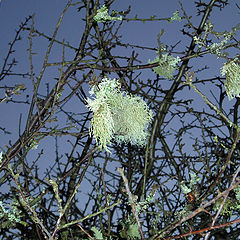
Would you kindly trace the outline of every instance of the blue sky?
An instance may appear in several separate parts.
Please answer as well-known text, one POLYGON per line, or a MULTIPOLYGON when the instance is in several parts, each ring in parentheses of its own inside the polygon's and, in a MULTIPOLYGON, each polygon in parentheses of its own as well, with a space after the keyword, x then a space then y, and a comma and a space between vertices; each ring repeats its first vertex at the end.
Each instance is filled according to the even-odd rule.
MULTIPOLYGON (((0 57, 0 67, 2 67, 3 59, 7 53, 8 46, 8 42, 12 41, 16 30, 21 22, 30 15, 34 14, 34 18, 35 28, 49 36, 53 34, 56 24, 67 1, 59 0, 2 0, 0 10, 0 57)), ((143 22, 124 22, 121 31, 123 42, 137 45, 141 45, 153 48, 157 48, 157 36, 161 29, 165 28, 165 33, 162 39, 163 43, 167 45, 174 45, 180 40, 182 41, 177 50, 182 51, 189 44, 190 40, 187 36, 183 36, 181 31, 183 23, 179 22, 168 23, 167 21, 141 23, 143 22)), ((154 15, 160 18, 171 17, 176 10, 180 10, 180 16, 182 14, 178 0, 165 1, 155 0, 119 0, 112 5, 112 9, 120 11, 125 10, 131 5, 131 12, 128 17, 134 17, 137 13, 140 18, 148 18, 154 15)), ((19 124, 20 114, 22 114, 22 121, 21 130, 24 129, 28 109, 30 105, 6 103, 0 105, 2 116, 0 120, 0 126, 11 132, 11 135, 5 135, 0 132, 0 145, 3 149, 10 139, 13 144, 19 135, 19 124)), ((84 28, 84 24, 81 18, 83 17, 82 12, 77 12, 77 7, 70 7, 64 18, 58 34, 57 39, 61 41, 64 39, 72 45, 78 47, 81 35, 84 28)), ((237 19, 231 16, 236 16, 239 11, 235 5, 235 1, 231 1, 232 4, 222 11, 216 10, 210 19, 212 23, 216 24, 216 31, 229 30, 232 26, 237 24, 237 19)), ((27 50, 29 46, 28 37, 28 31, 21 33, 23 40, 16 43, 14 56, 19 62, 15 70, 22 73, 29 72, 28 54, 27 50)), ((33 43, 33 50, 38 54, 33 57, 34 63, 34 69, 37 75, 40 71, 48 42, 44 39, 38 37, 33 43)), ((31 100, 32 87, 31 82, 28 78, 20 79, 19 77, 11 76, 0 82, 0 87, 8 86, 12 86, 23 83, 28 89, 22 94, 22 99, 26 99, 26 95, 30 96, 29 100, 31 100)), ((219 68, 223 60, 218 60, 214 57, 205 57, 204 64, 211 66, 211 68, 202 73, 201 77, 207 77, 211 74, 219 74, 219 68)), ((184 8, 188 15, 192 15, 192 22, 198 26, 200 18, 196 16, 197 12, 193 1, 186 0, 182 2, 184 8)), ((43 83, 40 87, 42 94, 46 93, 46 82, 52 87, 55 83, 54 79, 59 75, 55 68, 48 70, 43 83)), ((145 65, 149 59, 153 60, 155 57, 155 51, 143 51, 139 50, 140 58, 145 65)), ((50 57, 49 61, 61 61, 62 49, 58 47, 53 47, 53 53, 50 57)), ((84 107, 76 103, 65 106, 75 111, 84 111, 84 107)), ((142 73, 141 78, 145 79, 154 75, 150 70, 147 70, 142 73)), ((66 59, 71 60, 74 56, 75 52, 70 50, 66 52, 66 59)), ((203 66, 199 66, 198 60, 193 60, 189 63, 195 69, 203 66)), ((55 142, 51 139, 48 151, 51 153, 55 142)), ((120 52, 130 54, 130 51, 123 48, 120 52)), ((0 89, 0 96, 4 98, 4 89, 0 89)), ((197 95, 191 91, 187 93, 197 98, 197 95)))
MULTIPOLYGON (((61 0, 2 0, 0 8, 0 70, 8 50, 8 43, 13 40, 15 32, 21 22, 30 15, 34 14, 34 27, 49 36, 53 34, 58 20, 67 1, 61 0)), ((157 48, 157 36, 161 29, 165 29, 165 33, 161 39, 164 45, 172 46, 181 40, 181 43, 176 47, 174 56, 179 55, 181 58, 181 52, 185 51, 191 40, 187 35, 183 35, 181 31, 186 21, 181 22, 177 22, 170 23, 166 21, 152 22, 128 22, 124 21, 120 32, 122 36, 121 42, 152 48, 157 48)), ((112 10, 127 10, 128 6, 131 5, 131 13, 127 16, 132 19, 137 13, 139 18, 149 18, 154 15, 158 18, 162 18, 171 17, 176 10, 182 14, 178 0, 118 0, 112 6, 112 10)), ((2 103, 0 106, 0 127, 6 128, 11 134, 6 135, 0 130, 0 148, 5 150, 10 140, 12 144, 18 139, 19 135, 23 132, 26 122, 29 105, 25 104, 2 103)), ((79 40, 84 29, 83 13, 77 11, 77 6, 69 8, 60 27, 56 40, 69 42, 73 46, 78 48, 79 40)), ((209 20, 216 26, 215 31, 228 31, 239 22, 239 14, 240 10, 234 5, 240 1, 228 1, 232 4, 228 6, 223 11, 215 10, 209 20)), ((39 162, 40 170, 41 175, 55 162, 55 137, 48 137, 39 144, 38 149, 30 151, 27 161, 31 163, 37 158, 42 149, 44 153, 39 162)), ((203 58, 193 59, 188 63, 194 72, 206 66, 211 68, 195 75, 200 79, 209 78, 219 75, 223 60, 215 58, 217 56, 204 56, 203 58)), ((18 65, 14 68, 14 72, 25 73, 30 71, 27 48, 29 48, 28 31, 21 33, 22 40, 17 42, 15 46, 16 51, 13 56, 18 61, 18 65)), ((4 86, 13 86, 16 84, 24 84, 27 89, 21 96, 14 96, 14 100, 26 100, 28 94, 31 101, 33 90, 31 80, 27 77, 23 79, 17 76, 10 76, 0 82, 0 98, 4 98, 4 86)), ((49 41, 37 36, 33 42, 33 51, 37 54, 33 56, 34 70, 37 77, 40 72, 45 54, 49 41)), ((50 88, 56 84, 56 79, 59 75, 58 69, 55 67, 48 69, 44 75, 43 80, 40 86, 40 94, 46 95, 48 83, 50 88)), ((59 153, 60 161, 63 163, 68 160, 66 153, 70 154, 72 147, 71 138, 65 137, 57 138, 59 145, 59 153)), ((203 107, 203 100, 191 89, 186 88, 175 96, 183 99, 194 98, 194 107, 197 109, 203 107)), ((197 28, 201 17, 197 16, 197 12, 194 3, 196 1, 183 0, 182 2, 184 9, 189 16, 192 16, 191 20, 197 28)), ((88 109, 76 99, 78 98, 74 98, 64 105, 64 110, 80 114, 88 109)), ((144 50, 136 49, 142 64, 147 64, 149 59, 153 60, 157 56, 154 50, 144 50)), ((49 62, 60 62, 62 57, 62 48, 54 44, 53 51, 49 58, 49 62)), ((193 136, 186 136, 185 142, 187 143, 183 149, 188 155, 192 150, 193 136)), ((140 80, 145 81, 149 78, 155 79, 152 70, 143 70, 139 78, 140 80)), ((132 49, 119 48, 115 50, 117 54, 124 56, 130 56, 132 49)), ((66 60, 72 60, 75 55, 75 51, 66 49, 66 60)), ((66 116, 59 114, 58 117, 60 127, 66 124, 66 116)), ((181 123, 174 121, 168 126, 170 130, 178 128, 181 123)), ((163 81, 163 85, 166 89, 173 83, 169 80, 163 81)), ((168 138, 170 147, 175 141, 174 136, 168 138)), ((90 189, 83 185, 80 190, 84 193, 90 189)), ((77 149, 74 156, 78 157, 77 153, 80 154, 82 149, 77 149)), ((225 103, 230 108, 235 101, 225 103)), ((235 55, 237 50, 235 48, 230 54, 235 55)), ((203 86, 203 90, 210 91, 207 86, 203 86)), ((83 88, 89 88, 86 83, 83 88)), ((103 162, 101 158, 99 165, 103 162)), ((115 77, 113 73, 110 77, 115 77)), ((113 169, 114 173, 119 174, 113 169)), ((81 71, 78 76, 81 77, 81 71)))
MULTIPOLYGON (((7 53, 8 47, 8 43, 13 40, 17 27, 29 16, 34 14, 34 24, 35 28, 49 36, 53 34, 57 22, 67 1, 53 0, 43 0, 39 1, 35 0, 2 0, 0 10, 0 30, 1 34, 0 55, 1 56, 0 65, 2 68, 3 59, 7 53)), ((169 24, 165 22, 157 23, 150 23, 130 22, 125 24, 121 31, 124 43, 139 44, 150 47, 157 47, 156 37, 160 30, 166 24, 174 29, 165 34, 171 34, 170 38, 175 35, 176 28, 178 24, 169 24)), ((148 17, 155 15, 158 17, 170 17, 179 7, 176 1, 167 1, 170 3, 162 5, 157 1, 138 1, 137 5, 135 1, 120 0, 113 4, 113 9, 119 10, 125 10, 132 4, 132 14, 129 16, 134 17, 137 13, 139 17, 148 17)), ((85 24, 81 21, 82 13, 77 12, 77 7, 71 7, 68 11, 64 18, 58 34, 57 39, 61 41, 64 39, 77 48, 85 24)), ((6 127, 13 134, 9 135, 2 135, 0 139, 0 145, 3 147, 9 140, 14 141, 18 135, 18 125, 20 113, 22 113, 23 123, 29 106, 21 104, 16 107, 16 104, 9 103, 0 105, 4 114, 0 121, 0 126, 6 127)), ((21 73, 29 72, 28 52, 26 51, 29 47, 28 36, 28 32, 21 33, 22 40, 16 43, 15 48, 16 51, 13 56, 19 62, 14 71, 21 73)), ((33 44, 33 50, 38 54, 33 57, 34 69, 37 75, 40 71, 48 42, 44 39, 38 38, 33 44)), ((12 76, 1 82, 2 86, 11 86, 23 83, 28 89, 23 95, 31 95, 32 87, 31 82, 27 77, 23 80, 18 77, 12 76)), ((55 61, 61 61, 62 49, 56 47, 49 59, 55 61)), ((52 78, 57 77, 58 71, 49 69, 45 80, 51 85, 53 82, 52 78)), ((151 52, 144 52, 142 57, 143 63, 147 63, 149 59, 155 58, 155 53, 151 52)), ((66 56, 71 60, 74 55, 74 51, 69 51, 66 56)), ((41 87, 43 92, 47 89, 44 83, 41 87)), ((3 89, 0 97, 3 97, 3 89)))

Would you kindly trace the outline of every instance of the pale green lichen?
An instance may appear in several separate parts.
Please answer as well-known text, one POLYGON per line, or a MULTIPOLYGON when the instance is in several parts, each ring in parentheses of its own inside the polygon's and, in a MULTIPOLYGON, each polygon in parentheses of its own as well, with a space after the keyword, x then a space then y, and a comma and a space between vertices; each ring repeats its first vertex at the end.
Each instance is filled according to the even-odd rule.
POLYGON ((181 21, 182 20, 180 16, 179 15, 179 11, 175 11, 173 15, 170 19, 169 21, 170 23, 174 21, 181 21))
POLYGON ((96 95, 93 100, 89 98, 87 100, 87 107, 94 113, 91 121, 89 130, 91 135, 93 135, 98 145, 108 151, 107 145, 111 145, 111 140, 115 139, 118 142, 130 142, 131 144, 144 145, 147 135, 146 126, 152 121, 152 112, 144 101, 137 96, 133 96, 120 91, 120 84, 118 80, 105 78, 98 85, 91 88, 90 95, 96 95))
MULTIPOLYGON (((231 215, 233 211, 234 210, 238 209, 238 204, 235 200, 234 202, 231 198, 228 198, 224 203, 223 207, 222 205, 222 211, 221 209, 220 215, 231 215)), ((213 206, 213 210, 217 212, 222 204, 223 198, 219 198, 215 203, 213 206)))
MULTIPOLYGON (((228 197, 224 203, 222 208, 221 215, 232 215, 233 211, 239 211, 240 209, 240 185, 238 185, 234 190, 236 198, 228 197)), ((215 203, 213 207, 214 210, 217 211, 218 211, 221 205, 222 205, 223 197, 220 197, 215 203)))
POLYGON ((240 185, 238 185, 234 190, 235 192, 237 201, 240 203, 240 185))
POLYGON ((234 59, 234 60, 224 63, 223 67, 221 69, 221 74, 226 76, 226 80, 224 84, 229 100, 233 99, 235 97, 239 97, 240 95, 240 66, 237 62, 236 64, 237 59, 234 59))
POLYGON ((176 70, 177 66, 177 64, 182 60, 177 56, 176 58, 167 54, 162 54, 161 57, 158 56, 152 61, 149 60, 149 63, 159 63, 159 66, 153 68, 153 71, 160 76, 162 76, 167 79, 167 78, 172 79, 173 77, 174 71, 176 70))
POLYGON ((2 201, 0 201, 0 219, 5 218, 9 220, 9 221, 13 223, 17 223, 20 222, 21 215, 21 211, 19 210, 18 209, 16 205, 16 201, 14 199, 11 204, 9 209, 7 210, 4 205, 2 201))
MULTIPOLYGON (((138 202, 136 197, 136 201, 134 198, 135 201, 134 202, 137 215, 138 214, 142 213, 148 209, 150 205, 154 200, 155 196, 155 190, 151 192, 144 201, 142 201, 138 202)), ((131 204, 130 202, 129 204, 131 204)))
POLYGON ((127 230, 127 236, 131 239, 140 239, 141 237, 140 233, 139 232, 139 228, 137 223, 136 223, 129 225, 129 226, 127 230))
POLYGON ((192 187, 198 183, 201 179, 200 176, 199 178, 195 172, 190 172, 190 181, 189 186, 192 187))
POLYGON ((204 47, 212 53, 217 55, 218 59, 220 57, 225 57, 229 54, 227 52, 223 52, 223 51, 226 47, 228 43, 236 33, 236 31, 240 29, 240 25, 239 24, 235 27, 233 27, 231 31, 227 32, 226 31, 222 32, 218 32, 214 31, 213 30, 214 25, 209 21, 204 25, 204 33, 202 37, 201 35, 195 36, 193 37, 194 43, 198 45, 199 49, 199 50, 203 47, 204 47), (216 38, 221 41, 212 43, 212 38, 210 42, 209 40, 209 36, 210 34, 216 37, 216 38))
POLYGON ((191 188, 187 187, 185 183, 183 182, 181 182, 180 187, 183 193, 186 194, 190 193, 192 190, 191 188))
POLYGON ((188 173, 190 174, 190 180, 188 185, 188 187, 184 181, 183 180, 180 184, 180 187, 183 193, 186 194, 187 194, 193 191, 194 187, 201 179, 201 178, 196 175, 196 173, 192 172, 188 173))
MULTIPOLYGON (((108 8, 104 5, 99 9, 98 8, 97 13, 94 17, 94 20, 98 22, 104 22, 109 21, 120 20, 120 21, 122 20, 122 16, 117 17, 113 16, 110 16, 108 13, 108 8)), ((115 15, 117 13, 116 10, 113 14, 115 15)))
POLYGON ((104 239, 102 232, 97 229, 96 227, 92 227, 91 229, 94 233, 95 240, 96 239, 101 240, 105 240, 104 239))
POLYGON ((30 143, 30 148, 35 150, 38 149, 38 141, 34 140, 33 138, 30 143))

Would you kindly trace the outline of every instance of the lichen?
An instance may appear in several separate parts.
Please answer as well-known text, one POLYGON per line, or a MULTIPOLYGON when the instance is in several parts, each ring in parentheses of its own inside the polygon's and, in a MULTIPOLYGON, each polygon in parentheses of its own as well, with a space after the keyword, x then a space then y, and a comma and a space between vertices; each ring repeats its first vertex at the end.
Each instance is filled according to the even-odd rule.
MULTIPOLYGON (((122 16, 117 17, 113 16, 110 16, 108 13, 108 8, 104 5, 99 9, 98 8, 97 13, 94 17, 94 20, 98 22, 105 22, 109 21, 120 20, 120 21, 122 20, 122 16)), ((117 13, 115 10, 113 14, 116 14, 117 13)))
POLYGON ((130 142, 131 144, 144 145, 147 135, 146 127, 152 121, 152 112, 144 101, 139 97, 128 94, 124 91, 120 92, 120 84, 118 80, 114 79, 104 78, 97 86, 93 86, 90 91, 90 95, 95 95, 94 99, 87 98, 87 107, 93 112, 93 116, 91 120, 89 129, 90 135, 94 136, 98 145, 103 148, 109 151, 107 145, 111 145, 111 142, 114 138, 118 143, 123 142, 130 142))
POLYGON ((237 59, 235 59, 225 63, 221 69, 221 74, 226 76, 226 80, 224 84, 229 100, 233 99, 235 97, 239 97, 240 95, 240 66, 237 62, 236 63, 237 59))
POLYGON ((153 68, 153 71, 160 76, 162 76, 167 79, 172 79, 173 77, 174 71, 176 70, 177 66, 177 64, 182 60, 177 56, 176 58, 167 54, 162 54, 161 57, 158 56, 152 61, 149 60, 149 63, 159 63, 159 66, 153 68))

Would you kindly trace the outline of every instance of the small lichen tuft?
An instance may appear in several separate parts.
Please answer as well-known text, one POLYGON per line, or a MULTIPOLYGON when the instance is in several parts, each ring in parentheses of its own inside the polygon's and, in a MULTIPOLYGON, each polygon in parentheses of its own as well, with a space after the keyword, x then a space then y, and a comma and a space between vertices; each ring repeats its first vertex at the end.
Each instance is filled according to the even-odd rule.
POLYGON ((173 15, 170 19, 169 22, 172 23, 174 21, 181 21, 182 19, 179 15, 179 11, 175 11, 173 15))
MULTIPOLYGON (((110 16, 108 13, 108 8, 104 5, 99 9, 98 8, 97 13, 94 17, 94 20, 98 22, 105 22, 109 21, 120 20, 120 21, 122 20, 122 16, 117 17, 113 16, 110 16)), ((116 10, 115 12, 114 10, 114 15, 117 14, 116 10)))
POLYGON ((162 54, 162 56, 160 57, 158 56, 152 61, 149 60, 149 63, 159 63, 159 66, 153 68, 153 71, 160 76, 162 76, 167 79, 172 79, 173 77, 174 72, 177 67, 177 64, 182 60, 177 56, 176 58, 167 54, 162 54))

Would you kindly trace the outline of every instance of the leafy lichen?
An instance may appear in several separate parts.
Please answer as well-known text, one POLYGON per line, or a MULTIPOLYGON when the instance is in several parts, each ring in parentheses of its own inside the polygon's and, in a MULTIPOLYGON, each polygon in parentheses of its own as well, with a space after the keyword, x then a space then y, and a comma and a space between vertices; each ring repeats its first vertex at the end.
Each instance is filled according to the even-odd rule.
POLYGON ((240 185, 238 185, 234 190, 235 192, 237 201, 240 203, 240 185))
POLYGON ((135 224, 133 224, 129 225, 127 232, 127 236, 131 239, 140 239, 141 237, 139 232, 139 228, 136 222, 135 224))
MULTIPOLYGON (((234 202, 231 198, 228 198, 225 202, 222 208, 220 215, 231 215, 233 210, 238 209, 238 204, 235 200, 234 202)), ((224 198, 219 198, 215 203, 213 207, 214 212, 215 211, 218 211, 222 203, 223 199, 224 198)))
POLYGON ((103 233, 102 235, 101 231, 99 231, 96 227, 92 227, 91 229, 94 233, 94 235, 95 239, 102 240, 104 240, 103 233))
POLYGON ((179 15, 179 11, 175 11, 173 15, 170 19, 169 22, 172 23, 174 21, 181 21, 182 19, 179 15))
MULTIPOLYGON (((113 16, 110 16, 108 13, 108 8, 104 5, 99 9, 98 8, 97 13, 94 17, 94 20, 98 22, 104 22, 109 21, 120 20, 120 21, 122 20, 122 16, 117 17, 113 16)), ((113 13, 115 16, 117 12, 115 11, 113 13)))
POLYGON ((176 68, 177 68, 177 64, 182 60, 177 56, 176 58, 167 54, 162 54, 162 56, 160 57, 158 56, 152 61, 149 60, 149 63, 159 63, 159 66, 153 68, 153 71, 160 76, 162 76, 167 79, 167 78, 171 79, 173 78, 173 74, 176 68))

